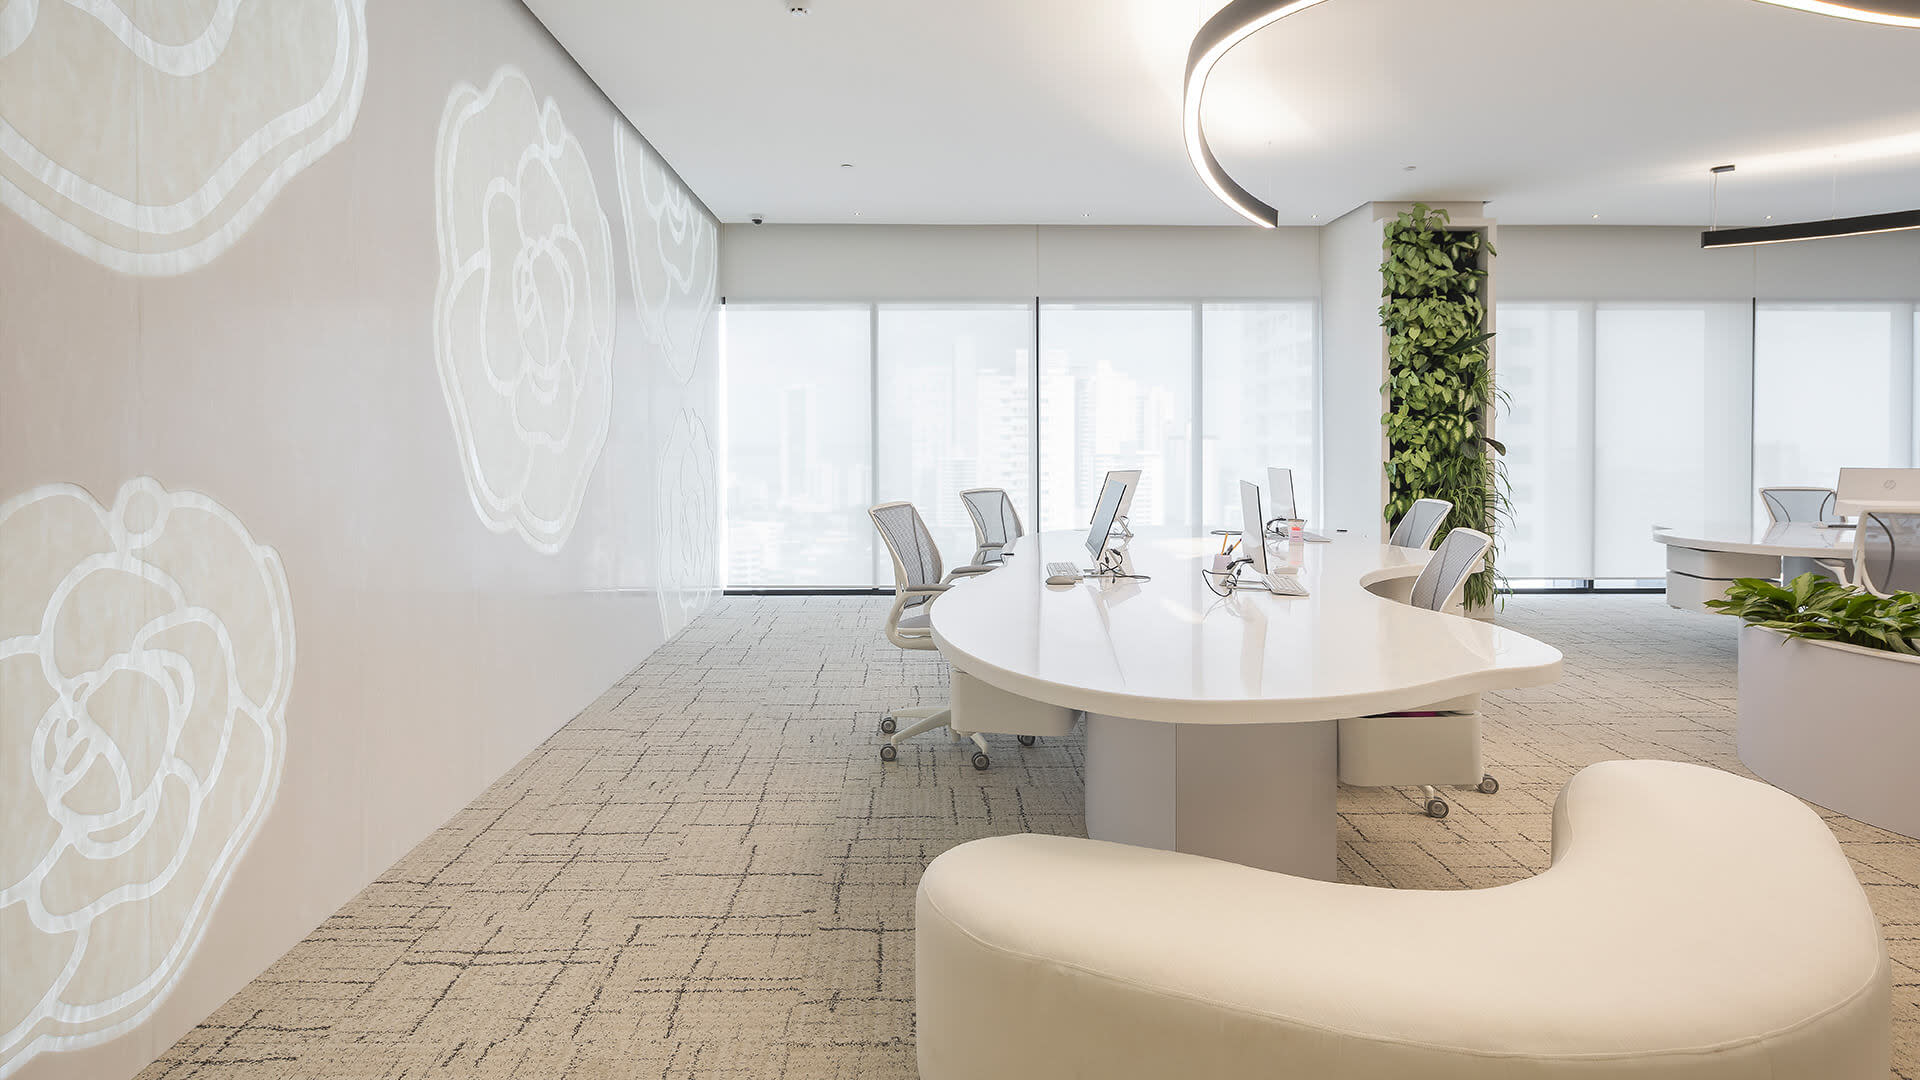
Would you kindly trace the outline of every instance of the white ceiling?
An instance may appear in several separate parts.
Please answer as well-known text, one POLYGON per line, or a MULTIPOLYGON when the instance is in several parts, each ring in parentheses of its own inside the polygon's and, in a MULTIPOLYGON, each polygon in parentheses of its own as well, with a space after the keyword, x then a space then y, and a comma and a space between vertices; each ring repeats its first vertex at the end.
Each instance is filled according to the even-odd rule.
MULTIPOLYGON (((1324 222, 1367 200, 1487 200, 1489 215, 1511 223, 1705 224, 1709 165, 1739 164, 1721 183, 1720 220, 1725 225, 1880 212, 1920 206, 1920 31, 1857 24, 1743 0, 1336 0, 1267 28, 1218 67, 1207 95, 1208 135, 1228 172, 1280 210, 1282 223, 1324 222)), ((916 223, 1234 224, 1241 220, 1216 202, 1191 171, 1178 130, 1181 81, 1190 38, 1218 0, 814 0, 810 16, 788 16, 786 0, 527 0, 528 4, 723 221, 916 223)))

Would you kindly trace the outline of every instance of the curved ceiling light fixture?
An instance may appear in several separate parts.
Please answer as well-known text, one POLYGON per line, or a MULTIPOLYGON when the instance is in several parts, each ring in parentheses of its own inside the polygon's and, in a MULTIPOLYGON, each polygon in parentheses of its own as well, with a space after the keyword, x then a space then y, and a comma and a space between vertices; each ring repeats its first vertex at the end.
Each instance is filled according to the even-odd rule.
MULTIPOLYGON (((1222 169, 1206 140, 1201 121, 1201 105, 1207 80, 1214 67, 1230 51, 1253 34, 1279 20, 1323 3, 1327 0, 1233 0, 1205 22, 1193 40, 1187 62, 1183 103, 1183 133, 1188 156, 1201 179, 1224 204, 1264 229, 1277 227, 1278 211, 1249 192, 1222 169)), ((1920 28, 1920 0, 1876 0, 1872 3, 1840 3, 1823 0, 1757 0, 1764 3, 1822 15, 1890 26, 1920 28)))

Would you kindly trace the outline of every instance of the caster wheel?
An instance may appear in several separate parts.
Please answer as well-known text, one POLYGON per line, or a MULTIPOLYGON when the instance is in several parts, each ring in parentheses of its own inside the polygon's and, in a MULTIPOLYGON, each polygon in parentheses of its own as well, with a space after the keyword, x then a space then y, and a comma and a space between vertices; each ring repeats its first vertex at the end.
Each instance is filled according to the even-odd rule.
POLYGON ((881 732, 887 734, 894 733, 897 729, 897 722, 894 717, 888 716, 881 720, 879 726, 881 732))
POLYGON ((881 760, 890 762, 896 760, 897 756, 897 748, 890 743, 883 745, 880 749, 880 754, 881 760))
POLYGON ((1499 781, 1490 775, 1483 775, 1482 779, 1478 785, 1478 789, 1481 793, 1490 795, 1495 794, 1499 791, 1500 787, 1499 781))
POLYGON ((990 762, 988 755, 983 752, 976 751, 972 756, 972 763, 976 770, 985 770, 989 768, 990 762))
POLYGON ((1449 805, 1443 800, 1438 798, 1428 799, 1426 806, 1426 814, 1432 819, 1442 819, 1448 816, 1450 809, 1449 805))
POLYGON ((1031 735, 1021 735, 1016 737, 1020 745, 1030 747, 1035 745, 1036 737, 1031 735))

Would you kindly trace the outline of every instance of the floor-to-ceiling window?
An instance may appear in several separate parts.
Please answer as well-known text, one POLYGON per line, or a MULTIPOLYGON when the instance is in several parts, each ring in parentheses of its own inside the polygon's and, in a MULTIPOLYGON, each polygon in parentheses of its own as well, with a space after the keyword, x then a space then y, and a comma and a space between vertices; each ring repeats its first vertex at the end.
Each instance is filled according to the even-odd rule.
MULTIPOLYGON (((1319 374, 1315 304, 1303 303, 1225 303, 1201 305, 1202 369, 1205 373, 1201 396, 1201 505, 1204 524, 1234 523, 1240 512, 1238 480, 1254 480, 1266 488, 1266 468, 1278 466, 1292 469, 1297 513, 1314 520, 1319 512, 1319 374)), ((1269 517, 1280 512, 1269 505, 1269 517)))
POLYGON ((1497 384, 1505 393, 1504 407, 1496 418, 1495 435, 1507 448, 1505 459, 1513 511, 1505 529, 1500 530, 1501 570, 1511 579, 1540 584, 1588 580, 1593 566, 1593 401, 1593 304, 1503 304, 1498 307, 1497 384))
POLYGON ((1268 465, 1291 466, 1303 513, 1318 506, 1319 460, 1317 305, 1311 301, 1178 301, 1115 303, 949 303, 757 304, 732 301, 723 307, 728 584, 737 588, 890 585, 891 565, 864 512, 875 501, 910 499, 925 517, 949 567, 972 555, 973 531, 958 494, 970 486, 1007 488, 1028 528, 1083 528, 1105 471, 1138 468, 1143 474, 1130 517, 1137 526, 1215 524, 1237 520, 1237 479, 1265 480, 1268 465))
POLYGON ((1664 550, 1650 539, 1653 524, 1736 519, 1744 512, 1750 438, 1750 305, 1737 302, 1560 303, 1508 302, 1497 308, 1497 379, 1506 397, 1494 433, 1505 445, 1512 501, 1511 521, 1502 538, 1502 572, 1521 585, 1632 584, 1664 576, 1664 550))
POLYGON ((1524 585, 1656 582, 1664 573, 1664 552, 1648 535, 1653 524, 1735 524, 1766 521, 1756 488, 1773 485, 1833 486, 1842 466, 1908 466, 1920 459, 1916 443, 1916 339, 1920 316, 1914 304, 1720 301, 1688 303, 1505 302, 1498 306, 1498 373, 1507 401, 1497 421, 1512 486, 1513 520, 1503 539, 1502 571, 1524 585))
POLYGON ((874 539, 866 511, 872 501, 874 457, 871 387, 871 308, 867 305, 731 305, 725 311, 725 496, 727 581, 752 584, 831 585, 868 582, 873 577, 874 539))
MULTIPOLYGON (((973 528, 958 493, 977 486, 1007 489, 1022 519, 1031 523, 1032 381, 1032 312, 1029 304, 881 304, 877 312, 877 432, 875 472, 879 497, 909 499, 917 506, 947 558, 960 559, 972 550, 973 528)), ((888 580, 891 572, 884 550, 877 580, 888 580)))
POLYGON ((1665 576, 1665 549, 1650 538, 1653 524, 1740 520, 1749 501, 1750 389, 1751 315, 1748 303, 1597 304, 1594 323, 1594 579, 1651 580, 1665 576))
MULTIPOLYGON (((1755 486, 1833 486, 1841 467, 1906 467, 1914 461, 1914 304, 1770 303, 1758 304, 1754 315, 1753 480, 1755 486)), ((1752 511, 1758 522, 1766 519, 1756 500, 1752 511)))
POLYGON ((1128 516, 1135 525, 1191 525, 1195 306, 1190 304, 1045 304, 1041 305, 1040 426, 1039 458, 1043 528, 1059 530, 1083 525, 1091 518, 1103 473, 1116 469, 1141 469, 1142 475, 1128 516))

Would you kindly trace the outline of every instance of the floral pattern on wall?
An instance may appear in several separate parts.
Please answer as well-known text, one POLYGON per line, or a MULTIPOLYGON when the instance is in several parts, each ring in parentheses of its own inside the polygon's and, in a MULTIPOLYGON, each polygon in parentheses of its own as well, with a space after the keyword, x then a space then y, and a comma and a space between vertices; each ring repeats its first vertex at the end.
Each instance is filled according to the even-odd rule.
POLYGON ((615 161, 623 213, 630 276, 648 341, 662 349, 671 372, 683 383, 691 378, 700 358, 701 343, 716 302, 718 251, 718 226, 665 165, 657 153, 620 120, 616 118, 615 161))
POLYGON ((557 552, 571 534, 590 476, 606 441, 611 407, 614 288, 610 227, 584 154, 551 99, 542 103, 521 71, 503 66, 485 89, 456 85, 441 117, 436 178, 441 266, 434 322, 437 365, 472 501, 480 520, 494 532, 516 532, 537 551, 557 552))
POLYGON ((63 245, 113 270, 162 276, 193 270, 222 254, 249 228, 288 181, 344 139, 355 122, 367 69, 366 0, 204 0, 198 3, 147 3, 134 0, 0 0, 0 202, 63 245))
POLYGON ((718 591, 719 510, 716 487, 716 466, 710 435, 697 413, 685 408, 678 414, 658 459, 657 548, 663 623, 666 636, 676 633, 713 600, 718 591))
POLYGON ((203 934, 216 902, 274 798, 285 752, 284 714, 294 669, 294 629, 287 581, 275 550, 257 543, 231 511, 202 494, 168 491, 150 477, 128 481, 108 508, 78 486, 50 483, 0 503, 0 952, 0 1077, 39 1051, 92 1046, 142 1021, 175 984, 203 934))

